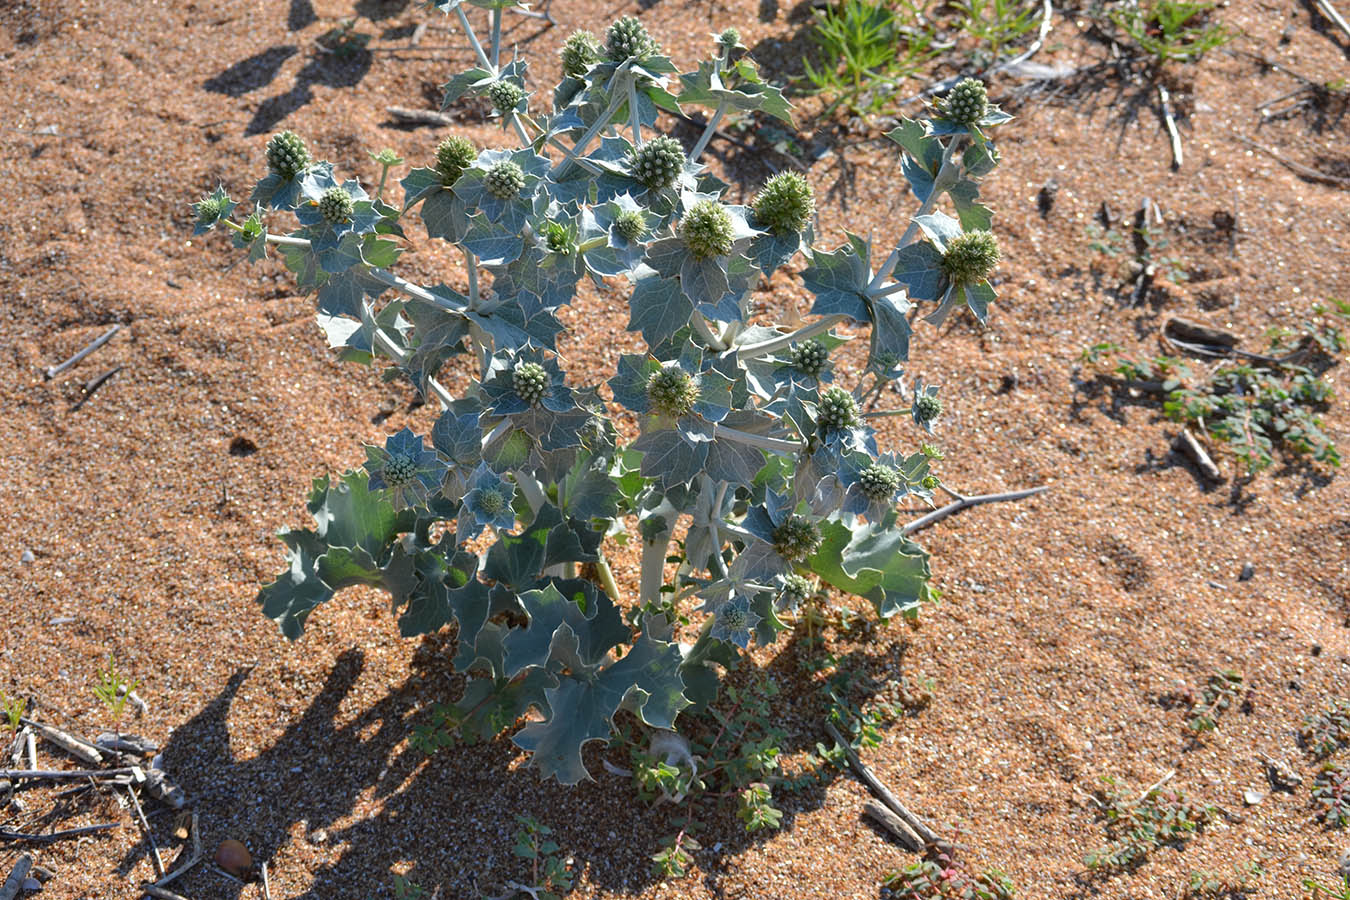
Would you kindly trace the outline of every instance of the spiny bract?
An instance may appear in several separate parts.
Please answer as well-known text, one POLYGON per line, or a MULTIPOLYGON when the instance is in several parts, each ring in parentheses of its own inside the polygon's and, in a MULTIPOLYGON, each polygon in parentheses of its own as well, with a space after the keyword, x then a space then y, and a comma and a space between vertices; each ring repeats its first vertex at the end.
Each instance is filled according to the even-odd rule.
POLYGON ((610 26, 606 34, 606 54, 613 62, 623 62, 630 59, 641 60, 658 52, 659 47, 640 20, 633 16, 624 16, 610 26))
POLYGON ((345 188, 338 186, 328 188, 318 201, 318 209, 324 220, 332 224, 339 224, 350 219, 354 211, 354 203, 352 198, 345 188))
POLYGON ((706 200, 698 203, 684 216, 679 225, 679 235, 696 259, 703 259, 730 254, 733 245, 734 231, 730 214, 716 201, 706 200))
POLYGON ((673 366, 665 366, 652 374, 648 379, 647 388, 648 397, 653 407, 661 414, 675 418, 685 415, 691 410, 698 397, 697 387, 690 375, 677 367, 673 366))
POLYGON ((648 227, 645 216, 640 210, 630 209, 621 211, 614 219, 615 226, 621 236, 630 241, 637 241, 647 233, 648 227))
POLYGON ((518 85, 510 81, 503 80, 495 82, 488 87, 487 94, 496 109, 504 114, 516 109, 525 96, 525 91, 518 85))
POLYGON ((973 125, 983 119, 988 109, 987 89, 981 81, 968 77, 957 84, 939 105, 939 110, 943 117, 962 125, 973 125))
POLYGON ((941 264, 944 273, 951 279, 958 282, 976 282, 984 280, 994 269, 1002 257, 995 236, 989 231, 973 230, 962 233, 949 242, 941 264))
POLYGON ((817 340, 809 339, 794 346, 791 353, 792 366, 807 375, 814 377, 818 376, 825 368, 828 362, 829 354, 825 346, 817 340))
POLYGON ((443 184, 447 186, 453 185, 464 171, 473 163, 477 155, 477 150, 468 139, 458 136, 451 136, 442 141, 437 148, 435 169, 440 176, 443 184))
POLYGON ((821 536, 818 528, 814 523, 802 516, 791 515, 775 528, 772 535, 775 550, 782 557, 792 563, 802 563, 820 548, 821 536))
POLYGON ((588 69, 602 58, 602 48, 598 39, 591 31, 579 30, 572 33, 559 51, 564 74, 568 77, 577 78, 584 76, 588 69))
POLYGON ((522 169, 514 162, 507 160, 496 164, 487 173, 485 177, 485 187, 488 192, 499 199, 505 200, 518 195, 525 185, 525 178, 522 169))
POLYGON ((478 498, 479 505, 489 516, 496 516, 505 509, 505 499, 500 491, 494 488, 486 488, 479 493, 478 498))
POLYGON ((818 421, 825 430, 841 430, 856 426, 859 421, 859 408, 856 400, 850 392, 838 386, 828 388, 821 396, 818 408, 818 421))
POLYGON ((858 483, 862 493, 870 499, 878 501, 887 499, 893 495, 899 486, 900 480, 899 473, 889 466, 873 463, 859 474, 858 483))
POLYGON ((547 390, 549 379, 547 373, 540 364, 532 362, 521 362, 516 365, 513 371, 512 382, 515 391, 522 401, 533 407, 537 407, 541 402, 547 390))
POLYGON ((266 154, 268 165, 271 171, 287 179, 293 178, 307 169, 312 159, 303 140, 291 131, 283 131, 273 136, 269 141, 266 148, 266 154))
POLYGON ((674 184, 683 169, 685 161, 685 153, 679 141, 671 137, 663 135, 650 140, 641 146, 629 149, 629 168, 635 178, 651 190, 661 190, 674 184))
POLYGON ((544 240, 547 247, 550 252, 561 255, 571 255, 577 248, 575 236, 572 229, 562 223, 550 222, 544 226, 544 240))
POLYGON ((783 172, 771 178, 763 187, 754 200, 752 206, 758 223, 774 234, 781 236, 799 233, 805 229, 814 211, 813 190, 805 177, 796 172, 783 172))

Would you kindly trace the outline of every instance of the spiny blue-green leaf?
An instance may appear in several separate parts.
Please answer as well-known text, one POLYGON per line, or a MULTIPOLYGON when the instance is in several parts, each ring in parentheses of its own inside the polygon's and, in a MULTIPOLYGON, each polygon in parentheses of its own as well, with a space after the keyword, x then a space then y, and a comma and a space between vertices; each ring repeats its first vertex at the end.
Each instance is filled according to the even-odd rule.
POLYGON ((474 68, 456 75, 448 82, 442 86, 443 94, 441 110, 446 110, 457 100, 467 92, 474 88, 484 87, 496 80, 490 71, 480 68, 474 68))
POLYGON ((968 180, 963 180, 952 186, 949 192, 962 228, 967 231, 978 230, 989 231, 992 227, 993 214, 989 208, 978 201, 978 185, 968 180))
POLYGON ((812 251, 811 264, 802 273, 803 284, 816 296, 810 313, 820 315, 842 314, 858 322, 869 321, 865 293, 869 280, 867 262, 860 257, 852 245, 845 245, 833 251, 812 251))
POLYGON ((630 445, 643 453, 641 471, 644 476, 655 479, 667 488, 688 482, 701 471, 708 452, 707 442, 690 443, 675 429, 648 431, 630 445))
POLYGON ((630 307, 630 320, 627 327, 629 331, 640 331, 644 340, 650 345, 657 345, 672 337, 682 328, 687 326, 693 313, 693 304, 681 289, 680 284, 673 279, 651 275, 638 280, 629 301, 630 307))
POLYGON ((470 211, 466 203, 453 191, 436 186, 426 192, 426 198, 419 211, 429 237, 434 238, 441 238, 451 242, 461 242, 469 232, 472 223, 470 211))
POLYGON ((807 561, 812 571, 836 588, 865 598, 872 602, 879 616, 886 619, 898 613, 912 614, 921 602, 930 596, 927 583, 931 576, 927 555, 919 546, 902 535, 892 515, 880 523, 868 523, 852 531, 838 520, 827 520, 819 524, 823 540, 820 550, 807 561))
POLYGON ((592 590, 586 598, 591 607, 583 611, 576 598, 563 596, 554 583, 540 590, 526 591, 518 596, 530 623, 526 628, 513 630, 505 639, 505 674, 512 678, 530 665, 558 669, 550 664, 556 649, 568 654, 564 661, 575 676, 593 672, 611 649, 630 638, 631 632, 618 609, 606 595, 592 590), (570 642, 558 634, 566 627, 570 642))
POLYGON ((597 561, 596 550, 604 535, 590 529, 587 524, 574 520, 567 520, 556 506, 549 504, 542 507, 528 527, 519 534, 510 533, 500 534, 497 541, 488 551, 484 572, 487 577, 511 586, 517 590, 527 589, 548 566, 570 561, 597 561))
POLYGON ((262 607, 263 614, 277 622, 283 634, 290 640, 298 639, 303 630, 305 621, 314 608, 332 598, 334 592, 319 576, 316 569, 317 558, 328 549, 321 537, 313 531, 296 529, 283 532, 278 535, 288 548, 286 556, 288 567, 275 581, 261 589, 257 599, 262 607))
POLYGON ((406 530, 410 523, 407 516, 400 516, 390 501, 380 492, 371 492, 368 487, 368 475, 362 468, 343 474, 337 483, 327 488, 320 506, 313 511, 319 537, 331 547, 360 548, 375 559, 381 556, 386 546, 402 529, 406 530))
POLYGON ((453 620, 458 623, 458 636, 461 652, 473 646, 490 613, 489 589, 476 578, 476 558, 466 553, 457 553, 459 567, 449 564, 441 554, 420 553, 416 561, 419 580, 407 606, 397 619, 401 635, 408 637, 437 632, 453 620))
POLYGON ((942 267, 942 254, 931 244, 922 241, 907 245, 899 250, 896 264, 891 277, 897 282, 906 286, 910 298, 916 300, 937 301, 945 289, 947 279, 942 267))
POLYGON ((533 707, 548 716, 550 710, 545 691, 557 685, 556 678, 543 669, 532 669, 516 680, 477 678, 468 681, 463 696, 451 706, 461 736, 468 742, 491 740, 513 724, 533 707))

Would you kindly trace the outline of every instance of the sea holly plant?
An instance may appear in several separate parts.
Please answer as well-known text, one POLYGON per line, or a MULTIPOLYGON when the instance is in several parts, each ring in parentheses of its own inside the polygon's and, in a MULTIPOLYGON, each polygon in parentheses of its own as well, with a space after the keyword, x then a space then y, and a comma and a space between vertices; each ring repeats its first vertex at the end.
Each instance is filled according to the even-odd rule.
MULTIPOLYGON (((488 739, 527 720, 512 737, 544 775, 571 784, 589 777, 582 749, 611 735, 621 710, 653 734, 678 730, 682 713, 706 710, 717 697, 720 676, 749 645, 773 643, 799 599, 819 586, 866 598, 881 617, 914 616, 933 597, 928 556, 900 520, 902 504, 928 504, 938 486, 931 446, 907 454, 878 446, 877 417, 908 416, 930 433, 943 415, 937 387, 907 380, 913 311, 938 322, 959 306, 983 320, 995 295, 988 280, 1000 255, 978 184, 999 162, 989 131, 1008 120, 976 81, 963 82, 925 119, 905 120, 889 135, 919 206, 902 237, 878 243, 850 233, 834 247, 816 245, 813 188, 800 173, 777 174, 743 206, 700 158, 725 117, 755 113, 791 122, 791 106, 764 80, 731 29, 712 37, 709 58, 681 73, 637 17, 623 17, 599 35, 578 31, 561 49, 562 79, 551 92, 532 90, 524 60, 502 60, 501 22, 509 0, 433 2, 462 26, 477 64, 445 84, 447 105, 472 94, 487 97, 513 146, 481 149, 460 136, 446 139, 401 179, 402 201, 391 198, 393 153, 377 155, 383 175, 373 194, 287 130, 267 142, 265 174, 243 204, 218 189, 195 206, 198 232, 223 226, 255 260, 274 247, 303 290, 316 294, 318 324, 341 358, 385 368, 444 408, 427 434, 405 429, 366 449, 362 467, 315 480, 306 504, 313 526, 283 531, 287 567, 258 597, 288 638, 299 638, 310 614, 344 588, 361 584, 388 592, 404 636, 455 626, 464 694, 439 712, 437 720, 461 739, 488 739), (627 287, 629 328, 646 343, 600 383, 586 385, 557 350, 561 306, 594 298, 588 283, 627 287), (790 331, 754 318, 751 293, 767 279, 798 273, 814 299, 807 324, 790 331), (422 235, 457 247, 465 267, 437 284, 415 285, 393 271, 407 244, 422 235), (633 521, 641 556, 636 593, 619 589, 604 548, 633 521), (707 109, 705 132, 690 148, 657 130, 663 114, 707 109), (838 365, 842 325, 867 336, 864 365, 838 365), (637 438, 626 443, 606 410, 610 401, 636 423, 637 438), (891 389, 914 402, 898 410, 874 408, 891 389), (469 14, 486 17, 489 39, 481 41, 469 14)), ((772 825, 757 785, 745 803, 752 828, 772 825)), ((446 743, 422 734, 421 747, 446 743)))

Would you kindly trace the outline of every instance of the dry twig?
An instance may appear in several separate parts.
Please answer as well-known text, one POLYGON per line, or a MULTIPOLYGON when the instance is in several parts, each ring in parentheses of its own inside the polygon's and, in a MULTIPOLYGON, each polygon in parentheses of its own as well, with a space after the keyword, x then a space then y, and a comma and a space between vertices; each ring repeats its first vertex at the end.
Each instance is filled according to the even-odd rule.
POLYGON ((122 327, 120 323, 114 325, 84 348, 60 364, 44 368, 45 379, 50 380, 78 363, 90 354, 108 342, 122 327))
POLYGON ((944 519, 971 507, 990 503, 1018 501, 1050 490, 1050 485, 1043 485, 1038 487, 1016 491, 972 496, 961 495, 944 487, 945 491, 955 498, 954 502, 935 510, 903 527, 902 534, 907 536, 929 527, 944 519))
POLYGON ((1170 100, 1170 95, 1165 86, 1158 84, 1157 88, 1161 107, 1161 111, 1168 134, 1173 158, 1173 170, 1181 169, 1183 159, 1181 139, 1173 113, 1170 100))
POLYGON ((88 834, 105 832, 119 827, 118 823, 101 823, 93 825, 40 834, 16 832, 5 829, 0 829, 0 841, 18 841, 38 843, 50 843, 61 840, 73 838, 88 834))
POLYGON ((826 720, 825 727, 830 736, 843 750, 850 765, 858 776, 889 809, 905 822, 924 843, 934 845, 943 843, 938 835, 918 817, 909 811, 860 759, 849 743, 832 723, 826 720))
POLYGON ((0 900, 15 900, 20 892, 32 866, 32 858, 26 854, 22 854, 16 862, 2 886, 0 886, 0 900))
POLYGON ((102 765, 105 761, 103 756, 95 745, 55 727, 22 717, 20 721, 36 730, 43 738, 74 756, 81 761, 91 765, 102 765))
POLYGON ((1329 0, 1316 0, 1316 6, 1321 13, 1332 22, 1348 37, 1350 37, 1350 25, 1329 0))
POLYGON ((142 828, 150 847, 157 878, 163 878, 166 873, 161 855, 150 827, 135 792, 128 786, 127 791, 132 803, 135 814, 142 828))
POLYGON ((1339 186, 1345 186, 1350 185, 1350 179, 1328 174, 1301 164, 1289 159, 1275 150, 1241 135, 1234 135, 1242 142, 1270 156, 1292 171, 1306 179, 1339 186))

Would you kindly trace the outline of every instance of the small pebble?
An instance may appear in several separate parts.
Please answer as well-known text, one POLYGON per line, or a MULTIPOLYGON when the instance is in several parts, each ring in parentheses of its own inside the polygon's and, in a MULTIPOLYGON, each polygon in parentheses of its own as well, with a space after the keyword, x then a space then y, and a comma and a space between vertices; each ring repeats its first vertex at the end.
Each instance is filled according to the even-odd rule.
POLYGON ((1225 591, 1227 590, 1226 586, 1219 582, 1212 580, 1208 580, 1206 583, 1208 586, 1216 590, 1225 591))
POLYGON ((1262 802, 1267 795, 1263 792, 1252 789, 1248 789, 1243 792, 1244 803, 1249 806, 1254 806, 1262 802))
POLYGON ((31 550, 24 550, 21 556, 21 563, 26 564, 32 564, 35 560, 35 556, 31 550))
POLYGON ((1242 582, 1250 581, 1254 576, 1255 570, 1254 565, 1250 562, 1245 562, 1240 572, 1238 580, 1242 582))
POLYGON ((43 885, 38 879, 32 877, 27 877, 22 884, 22 890, 28 892, 41 892, 43 885))

